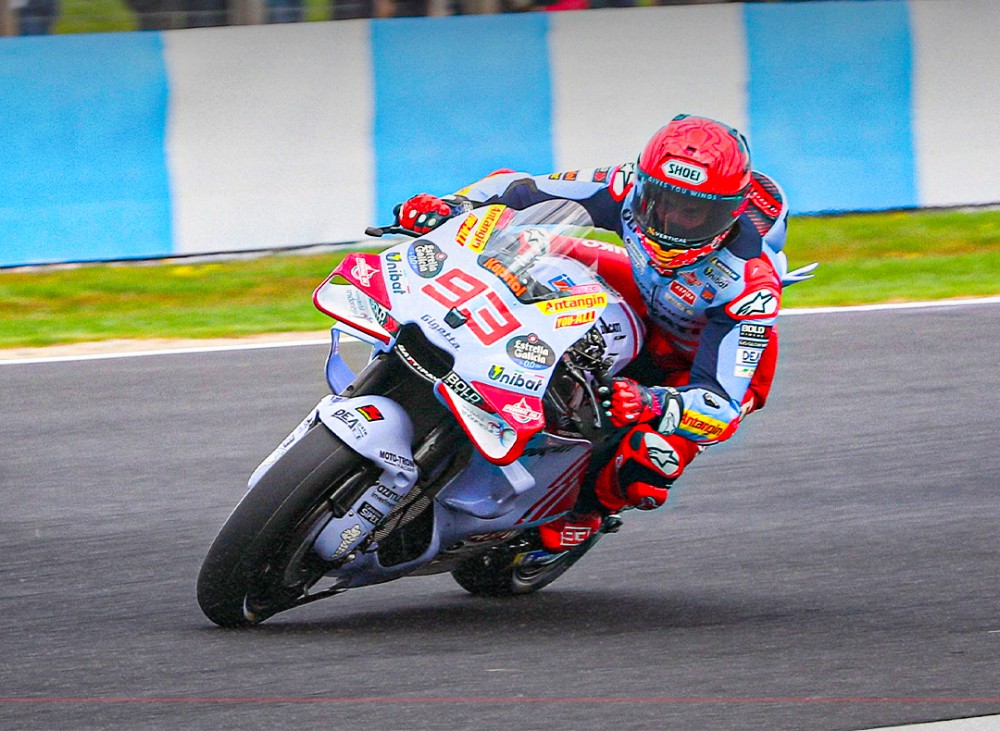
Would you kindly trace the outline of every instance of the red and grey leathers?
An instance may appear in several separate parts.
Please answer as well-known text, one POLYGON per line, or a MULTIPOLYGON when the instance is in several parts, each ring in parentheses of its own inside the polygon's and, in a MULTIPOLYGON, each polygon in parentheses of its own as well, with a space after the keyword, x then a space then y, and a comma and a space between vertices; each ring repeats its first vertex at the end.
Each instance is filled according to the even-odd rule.
MULTIPOLYGON (((657 399, 665 395, 655 387, 675 386, 684 402, 680 422, 671 434, 662 434, 656 414, 650 412, 624 435, 617 452, 597 479, 597 496, 606 509, 617 510, 627 506, 649 508, 662 504, 672 483, 702 448, 732 436, 743 416, 764 405, 772 381, 777 353, 776 319, 782 294, 778 253, 784 245, 787 209, 781 189, 765 175, 754 172, 748 205, 716 249, 692 251, 691 263, 662 274, 652 267, 641 243, 643 234, 634 223, 631 208, 633 165, 534 176, 513 172, 498 172, 461 190, 449 200, 454 207, 498 203, 520 209, 550 199, 574 199, 586 208, 597 226, 619 233, 626 246, 619 254, 602 250, 596 263, 600 273, 645 319, 649 330, 643 354, 622 374, 650 387, 657 399)), ((580 255, 594 257, 594 249, 580 255)))

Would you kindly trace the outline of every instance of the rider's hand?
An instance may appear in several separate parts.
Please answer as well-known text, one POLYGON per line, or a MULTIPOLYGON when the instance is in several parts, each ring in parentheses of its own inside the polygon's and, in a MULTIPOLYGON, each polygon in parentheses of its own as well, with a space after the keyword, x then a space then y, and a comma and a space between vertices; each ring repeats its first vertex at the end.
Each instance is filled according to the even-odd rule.
POLYGON ((453 210, 445 201, 433 195, 424 193, 415 196, 394 208, 394 213, 400 226, 420 234, 428 233, 453 215, 453 210))
POLYGON ((642 386, 632 379, 624 378, 615 378, 612 382, 609 395, 606 388, 602 389, 602 394, 607 399, 603 402, 608 411, 612 424, 616 427, 632 426, 651 421, 662 413, 662 405, 651 390, 642 386))
POLYGON ((606 399, 603 403, 614 427, 632 426, 652 421, 658 417, 663 416, 657 428, 662 434, 668 435, 674 432, 679 425, 683 408, 683 402, 676 389, 660 387, 646 388, 630 378, 614 378, 610 389, 603 387, 598 391, 606 399))

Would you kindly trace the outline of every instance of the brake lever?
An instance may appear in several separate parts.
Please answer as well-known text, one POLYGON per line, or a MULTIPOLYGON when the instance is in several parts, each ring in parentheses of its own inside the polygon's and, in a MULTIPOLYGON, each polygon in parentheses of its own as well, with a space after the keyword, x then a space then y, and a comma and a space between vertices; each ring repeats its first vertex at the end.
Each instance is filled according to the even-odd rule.
POLYGON ((365 228, 365 234, 370 237, 379 238, 385 235, 403 235, 418 239, 422 234, 395 224, 385 226, 369 227, 365 228))

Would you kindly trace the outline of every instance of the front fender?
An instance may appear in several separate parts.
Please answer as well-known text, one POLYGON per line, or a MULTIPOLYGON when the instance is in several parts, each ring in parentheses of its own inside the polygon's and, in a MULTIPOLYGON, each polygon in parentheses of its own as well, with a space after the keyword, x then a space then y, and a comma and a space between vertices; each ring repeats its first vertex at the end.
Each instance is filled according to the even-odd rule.
POLYGON ((341 399, 331 396, 322 400, 315 411, 324 426, 355 451, 383 469, 377 481, 367 489, 343 516, 333 518, 321 531, 314 544, 315 551, 324 559, 329 561, 345 556, 362 543, 386 518, 395 506, 402 500, 417 481, 418 473, 412 454, 413 429, 411 420, 403 408, 393 400, 382 396, 364 396, 341 399))
POLYGON ((403 408, 393 400, 383 396, 372 395, 339 399, 330 395, 319 402, 316 411, 321 422, 352 449, 371 461, 384 467, 401 469, 406 472, 415 472, 412 456, 413 427, 410 419, 403 408))

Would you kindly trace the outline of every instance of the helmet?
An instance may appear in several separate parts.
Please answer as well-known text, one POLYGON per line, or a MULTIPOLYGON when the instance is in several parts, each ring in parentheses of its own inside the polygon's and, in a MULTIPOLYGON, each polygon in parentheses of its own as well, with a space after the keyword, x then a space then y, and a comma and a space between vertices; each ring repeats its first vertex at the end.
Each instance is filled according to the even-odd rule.
POLYGON ((639 157, 634 188, 631 192, 631 212, 641 236, 640 240, 654 268, 663 271, 690 264, 718 248, 739 215, 745 210, 751 181, 751 164, 747 140, 736 130, 712 119, 680 114, 654 135, 639 157))

